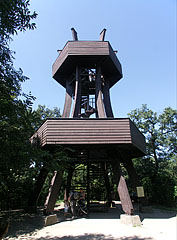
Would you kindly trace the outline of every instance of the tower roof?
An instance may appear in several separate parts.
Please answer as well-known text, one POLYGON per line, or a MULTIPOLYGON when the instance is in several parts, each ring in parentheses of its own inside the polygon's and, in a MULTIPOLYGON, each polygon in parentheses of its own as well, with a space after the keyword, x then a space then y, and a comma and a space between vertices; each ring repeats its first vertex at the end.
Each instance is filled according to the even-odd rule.
POLYGON ((122 78, 122 70, 121 65, 116 55, 108 41, 80 41, 76 40, 74 41, 68 41, 64 47, 60 52, 59 55, 53 65, 52 70, 52 75, 54 79, 58 82, 64 87, 66 87, 66 79, 72 78, 72 76, 75 72, 76 65, 87 68, 95 68, 98 63, 101 67, 103 76, 106 76, 106 81, 109 81, 109 87, 111 87, 122 78))

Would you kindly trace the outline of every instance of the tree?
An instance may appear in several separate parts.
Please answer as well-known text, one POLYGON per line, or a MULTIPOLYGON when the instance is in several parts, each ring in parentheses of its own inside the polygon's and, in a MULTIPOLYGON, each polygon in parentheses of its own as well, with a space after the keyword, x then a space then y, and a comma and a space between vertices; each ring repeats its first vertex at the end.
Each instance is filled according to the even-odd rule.
POLYGON ((36 18, 38 13, 34 12, 30 15, 29 4, 30 6, 29 0, 4 0, 0 2, 0 20, 1 18, 0 27, 0 35, 2 39, 7 41, 7 40, 11 39, 11 35, 17 34, 19 30, 20 31, 25 31, 28 29, 33 29, 36 27, 35 23, 31 23, 31 20, 36 18))
POLYGON ((138 172, 146 190, 149 199, 153 202, 162 204, 171 205, 174 203, 174 188, 177 182, 176 174, 177 166, 176 159, 177 147, 176 149, 177 139, 176 137, 177 133, 177 111, 169 107, 164 109, 163 113, 158 116, 156 112, 154 112, 147 107, 147 105, 142 105, 142 108, 133 110, 128 114, 131 119, 145 136, 146 137, 147 151, 147 155, 142 159, 134 159, 134 163, 137 171, 138 172))
POLYGON ((0 2, 0 144, 1 148, 0 155, 0 166, 1 170, 0 177, 0 183, 1 207, 5 209, 6 208, 13 207, 15 197, 17 201, 21 202, 19 194, 23 188, 23 185, 26 184, 26 190, 27 188, 26 174, 30 164, 30 155, 31 147, 28 140, 33 131, 30 120, 32 116, 32 109, 31 108, 34 97, 30 94, 23 94, 21 88, 21 83, 26 81, 27 77, 23 76, 23 73, 21 69, 17 70, 13 68, 13 53, 10 49, 9 45, 13 35, 20 31, 24 31, 27 29, 35 29, 35 24, 30 21, 36 17, 37 13, 30 14, 29 7, 29 1, 23 0, 5 0, 0 2), (13 194, 15 190, 17 194, 13 194))

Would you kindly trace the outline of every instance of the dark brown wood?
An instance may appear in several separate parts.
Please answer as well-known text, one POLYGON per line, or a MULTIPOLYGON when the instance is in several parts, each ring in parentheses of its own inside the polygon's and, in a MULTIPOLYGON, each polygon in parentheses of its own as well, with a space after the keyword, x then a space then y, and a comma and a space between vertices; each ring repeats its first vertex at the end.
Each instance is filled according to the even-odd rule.
POLYGON ((72 115, 72 118, 78 118, 80 113, 81 96, 81 86, 80 73, 80 69, 77 65, 76 70, 76 75, 75 90, 74 103, 72 115))
POLYGON ((72 98, 72 87, 70 79, 67 79, 66 82, 66 90, 65 101, 64 108, 62 116, 64 118, 69 118, 71 110, 72 98))
POLYGON ((73 28, 71 28, 73 39, 74 41, 78 41, 78 38, 76 30, 73 28))
POLYGON ((117 189, 120 199, 122 207, 124 212, 129 215, 133 214, 133 208, 131 200, 129 194, 128 190, 124 177, 123 177, 121 172, 120 163, 118 159, 115 157, 119 154, 115 151, 113 152, 112 152, 109 154, 113 157, 112 164, 112 168, 114 175, 115 181, 117 185, 117 189))
POLYGON ((53 211, 58 195, 61 185, 62 181, 63 171, 55 171, 52 179, 50 187, 49 192, 44 205, 45 207, 45 213, 47 214, 53 211))
POLYGON ((101 31, 100 36, 100 41, 104 41, 105 37, 106 29, 105 28, 101 31))
POLYGON ((88 212, 89 214, 90 208, 90 161, 88 161, 87 164, 87 200, 86 198, 87 202, 87 206, 88 212))
POLYGON ((97 69, 96 74, 97 74, 95 86, 96 90, 95 88, 96 95, 95 99, 96 103, 96 107, 98 116, 98 118, 105 118, 106 116, 104 110, 104 106, 102 96, 102 88, 101 73, 101 67, 99 66, 97 66, 97 69))
POLYGON ((99 64, 101 67, 103 76, 112 76, 109 86, 110 88, 122 78, 122 70, 121 65, 110 44, 106 41, 69 41, 65 46, 54 63, 52 68, 52 72, 53 78, 66 88, 65 80, 71 77, 75 71, 76 66, 80 64, 85 67, 95 68, 95 64, 99 64))
POLYGON ((103 164, 102 162, 102 168, 104 172, 105 183, 106 187, 107 194, 107 198, 109 206, 110 208, 112 201, 111 189, 108 175, 107 164, 105 161, 103 164))
POLYGON ((113 116, 113 112, 112 110, 110 97, 109 90, 109 81, 104 81, 103 90, 103 99, 105 108, 106 116, 109 117, 115 117, 113 116))
POLYGON ((118 191, 121 202, 121 203, 123 210, 126 214, 131 215, 133 214, 133 207, 130 197, 127 186, 125 180, 123 176, 121 176, 120 179, 118 186, 118 191))
POLYGON ((72 165, 69 169, 68 173, 67 180, 66 192, 64 200, 67 200, 68 202, 69 195, 71 184, 71 182, 73 174, 74 169, 72 165))
MULTIPOLYGON (((126 184, 121 172, 120 165, 120 160, 124 163, 135 183, 135 174, 131 159, 145 155, 145 141, 144 137, 132 122, 128 118, 118 119, 113 118, 113 114, 110 97, 110 88, 122 78, 122 70, 121 65, 116 55, 109 42, 104 41, 106 28, 100 34, 100 41, 78 41, 77 32, 72 28, 73 41, 68 41, 60 53, 53 65, 52 72, 53 78, 66 89, 65 103, 63 112, 62 119, 47 119, 31 138, 31 142, 35 142, 37 137, 40 139, 41 147, 53 152, 58 145, 73 149, 72 155, 77 163, 87 164, 87 201, 89 209, 90 197, 90 170, 92 163, 105 166, 108 161, 112 163, 112 167, 115 177, 118 191, 122 204, 123 210, 128 214, 132 214, 133 209, 126 184), (94 114, 97 119, 88 118, 94 114), (72 119, 69 118, 71 114, 72 119)), ((58 192, 61 186, 62 172, 55 172, 46 202, 46 212, 52 211, 54 207, 58 192)), ((105 181, 109 204, 111 201, 109 180, 107 169, 104 168, 105 181)), ((67 187, 64 195, 67 200, 69 191, 72 174, 71 171, 68 175, 67 187)))
POLYGON ((120 148, 124 146, 125 150, 129 152, 131 158, 135 157, 143 156, 146 151, 145 138, 136 127, 130 128, 131 122, 128 118, 123 119, 119 119, 113 118, 115 119, 49 119, 40 127, 36 133, 32 136, 31 141, 35 140, 35 137, 39 136, 42 146, 61 145, 75 145, 79 144, 90 145, 108 144, 109 146, 117 144, 117 148, 120 148), (137 136, 132 139, 132 135, 137 136), (141 139, 141 142, 138 140, 141 139))

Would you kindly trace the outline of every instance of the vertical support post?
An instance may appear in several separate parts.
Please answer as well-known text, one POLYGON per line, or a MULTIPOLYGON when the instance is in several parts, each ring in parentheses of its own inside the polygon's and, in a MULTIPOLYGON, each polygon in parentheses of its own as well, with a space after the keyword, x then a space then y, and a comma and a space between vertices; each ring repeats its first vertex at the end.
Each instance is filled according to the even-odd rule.
POLYGON ((109 207, 111 206, 112 200, 111 192, 109 179, 108 174, 107 167, 107 163, 105 162, 106 163, 102 163, 102 168, 104 172, 105 182, 107 193, 107 195, 109 207))
POLYGON ((64 197, 64 200, 68 200, 70 190, 72 177, 73 175, 73 169, 71 166, 68 172, 67 180, 66 193, 64 197))
POLYGON ((71 28, 73 40, 76 41, 78 41, 78 38, 76 30, 73 28, 71 28))
POLYGON ((75 88, 75 92, 74 101, 73 108, 72 117, 74 118, 79 117, 80 112, 81 96, 81 85, 80 74, 80 70, 79 66, 76 66, 76 75, 75 88))
POLYGON ((88 160, 87 165, 87 206, 88 212, 89 214, 90 204, 90 163, 88 160))
MULTIPOLYGON (((123 164, 127 171, 132 183, 133 186, 136 190, 136 186, 137 187, 142 185, 137 174, 133 164, 132 159, 128 158, 129 157, 124 157, 123 160, 123 164)), ((140 198, 139 199, 140 203, 143 205, 147 205, 147 201, 146 197, 142 197, 140 198)))
POLYGON ((109 83, 108 81, 104 81, 103 90, 103 99, 106 115, 108 117, 114 117, 111 105, 111 103, 109 89, 109 83))
POLYGON ((121 202, 122 207, 124 212, 129 215, 133 215, 133 207, 130 197, 127 186, 125 180, 123 176, 121 176, 120 179, 118 186, 118 191, 121 202))
POLYGON ((105 28, 101 31, 100 36, 100 41, 104 41, 105 37, 106 29, 105 28))
POLYGON ((66 82, 66 88, 65 101, 64 108, 62 116, 64 118, 69 118, 71 109, 72 99, 72 86, 70 82, 70 79, 67 79, 66 82))
POLYGON ((45 206, 45 213, 47 214, 51 212, 52 211, 53 211, 55 204, 57 199, 58 193, 60 189, 62 181, 63 171, 55 171, 53 177, 51 181, 51 183, 48 195, 46 199, 45 206))
POLYGON ((117 186, 117 188, 121 203, 123 210, 126 214, 131 215, 133 214, 133 207, 129 194, 127 186, 124 178, 121 173, 120 165, 120 161, 119 163, 118 159, 114 159, 113 161, 112 159, 112 166, 116 182, 117 186))
POLYGON ((96 92, 96 97, 95 99, 96 103, 96 107, 98 114, 98 118, 105 118, 106 116, 105 117, 104 106, 102 96, 102 88, 101 73, 101 67, 99 66, 97 66, 96 73, 96 80, 95 84, 96 92))

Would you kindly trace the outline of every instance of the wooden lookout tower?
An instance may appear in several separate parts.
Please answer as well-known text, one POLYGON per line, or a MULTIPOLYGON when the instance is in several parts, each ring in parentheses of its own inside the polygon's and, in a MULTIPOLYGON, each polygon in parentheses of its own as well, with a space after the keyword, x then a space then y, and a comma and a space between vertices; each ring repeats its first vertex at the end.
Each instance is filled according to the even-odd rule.
MULTIPOLYGON (((111 189, 108 175, 113 174, 123 209, 125 213, 132 214, 133 208, 129 195, 126 184, 121 172, 120 163, 126 168, 133 186, 136 187, 139 183, 132 161, 133 158, 140 157, 145 155, 145 141, 144 137, 129 118, 114 118, 110 97, 110 88, 114 86, 122 77, 122 72, 121 65, 116 55, 109 42, 104 40, 106 29, 101 32, 99 41, 78 41, 77 32, 72 28, 73 41, 68 41, 64 47, 59 53, 59 55, 53 65, 52 73, 54 79, 66 89, 65 101, 63 113, 61 118, 57 118, 47 119, 32 137, 32 142, 35 137, 40 138, 41 147, 49 150, 55 148, 56 146, 69 147, 74 150, 72 154, 75 160, 68 171, 68 179, 66 191, 66 197, 71 187, 74 165, 83 164, 86 170, 86 183, 85 187, 87 194, 87 203, 89 208, 90 198, 90 191, 92 187, 92 182, 95 175, 102 175, 101 181, 103 181, 106 188, 106 197, 109 204, 112 202, 111 189)), ((45 205, 47 212, 51 212, 54 207, 62 181, 63 170, 54 173, 50 190, 45 205)))

